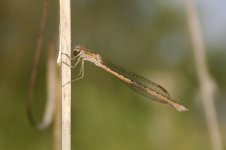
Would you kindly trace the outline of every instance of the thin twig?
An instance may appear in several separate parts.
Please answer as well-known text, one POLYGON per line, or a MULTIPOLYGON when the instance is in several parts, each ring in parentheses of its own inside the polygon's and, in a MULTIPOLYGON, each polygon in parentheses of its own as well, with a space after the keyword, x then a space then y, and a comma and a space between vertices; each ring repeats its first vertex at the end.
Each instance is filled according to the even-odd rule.
POLYGON ((45 109, 42 122, 38 124, 38 128, 40 129, 44 129, 48 127, 52 122, 53 118, 53 114, 56 108, 56 88, 56 74, 57 76, 56 67, 54 54, 55 50, 55 47, 53 42, 50 42, 48 49, 49 53, 48 51, 47 66, 47 78, 46 76, 47 82, 47 99, 45 107, 45 109))
POLYGON ((47 70, 47 79, 48 85, 47 83, 48 96, 46 106, 46 110, 44 114, 45 114, 43 118, 43 127, 47 127, 52 121, 52 119, 54 119, 53 132, 53 149, 56 150, 61 150, 61 100, 60 102, 61 96, 61 92, 60 77, 60 73, 58 69, 57 71, 57 66, 55 62, 56 43, 52 41, 49 44, 48 51, 49 51, 48 55, 47 70), (54 118, 53 116, 54 113, 54 118))
MULTIPOLYGON (((62 66, 62 70, 61 74, 62 78, 62 88, 62 150, 71 150, 71 86, 70 81, 68 84, 64 85, 66 83, 71 80, 71 68, 63 63, 62 66)), ((71 54, 71 32, 70 7, 70 0, 60 0, 60 28, 59 47, 61 52, 68 55, 70 58, 71 54)), ((61 55, 61 60, 69 65, 71 65, 71 61, 66 57, 61 55)))
POLYGON ((35 88, 37 75, 39 64, 40 57, 42 46, 43 48, 43 38, 44 30, 46 25, 46 21, 48 13, 50 0, 44 0, 42 15, 40 23, 40 26, 38 38, 36 48, 35 56, 32 68, 32 73, 30 81, 28 94, 27 107, 27 111, 29 120, 31 123, 33 125, 37 127, 38 126, 34 118, 33 113, 32 107, 34 88, 35 88))
POLYGON ((186 6, 188 18, 188 21, 191 34, 192 41, 195 60, 197 73, 198 78, 200 86, 203 105, 204 106, 204 110, 207 121, 208 128, 210 135, 212 143, 213 150, 223 150, 222 140, 220 135, 220 131, 218 122, 216 110, 214 102, 214 92, 216 85, 216 83, 211 76, 208 70, 206 58, 205 46, 202 35, 201 31, 200 24, 193 0, 186 0, 186 6))
POLYGON ((55 101, 56 103, 55 108, 56 106, 55 111, 54 128, 54 150, 61 150, 62 146, 61 139, 62 139, 61 132, 61 127, 62 129, 61 122, 61 90, 60 77, 60 73, 57 73, 56 80, 56 101, 55 101))

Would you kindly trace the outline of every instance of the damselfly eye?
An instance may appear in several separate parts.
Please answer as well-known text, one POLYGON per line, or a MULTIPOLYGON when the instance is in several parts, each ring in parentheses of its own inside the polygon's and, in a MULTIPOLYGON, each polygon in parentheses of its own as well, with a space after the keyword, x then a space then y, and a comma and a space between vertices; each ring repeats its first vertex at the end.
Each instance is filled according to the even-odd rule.
POLYGON ((73 52, 74 56, 77 56, 79 53, 79 51, 75 51, 73 52))

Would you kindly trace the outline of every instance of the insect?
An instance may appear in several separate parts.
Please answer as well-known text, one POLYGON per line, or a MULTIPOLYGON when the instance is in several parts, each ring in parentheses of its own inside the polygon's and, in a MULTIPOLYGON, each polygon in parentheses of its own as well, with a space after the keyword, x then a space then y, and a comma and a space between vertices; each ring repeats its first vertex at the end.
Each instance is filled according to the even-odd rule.
POLYGON ((76 45, 73 51, 73 56, 72 60, 77 58, 77 60, 73 66, 70 67, 75 68, 81 61, 81 69, 77 78, 76 79, 71 81, 72 82, 76 80, 80 79, 84 77, 84 61, 88 61, 96 65, 97 67, 101 68, 116 77, 122 81, 129 87, 136 92, 150 99, 161 103, 168 104, 177 110, 182 112, 188 110, 184 106, 173 100, 172 99, 166 89, 165 89, 161 86, 160 85, 141 76, 130 72, 122 68, 111 63, 104 59, 98 54, 89 50, 86 48, 80 45, 76 45))

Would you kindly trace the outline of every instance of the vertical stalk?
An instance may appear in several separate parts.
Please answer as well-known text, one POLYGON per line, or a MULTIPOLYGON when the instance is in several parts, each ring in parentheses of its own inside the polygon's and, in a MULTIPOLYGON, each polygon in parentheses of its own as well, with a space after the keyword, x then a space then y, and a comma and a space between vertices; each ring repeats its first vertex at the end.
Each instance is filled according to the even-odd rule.
MULTIPOLYGON (((61 72, 62 80, 62 150, 71 150, 71 83, 67 81, 71 81, 71 69, 68 65, 72 65, 70 59, 64 55, 60 57, 63 62, 62 64, 62 68, 61 72), (64 63, 69 64, 67 65, 64 63), (63 84, 68 83, 65 85, 63 84)), ((71 27, 70 6, 70 0, 60 0, 60 24, 59 31, 60 29, 59 45, 60 51, 64 54, 67 54, 70 58, 71 54, 71 27)))
POLYGON ((61 150, 61 105, 61 84, 60 74, 59 70, 57 70, 55 61, 56 43, 52 41, 49 44, 49 49, 48 47, 49 52, 48 59, 48 69, 47 73, 48 91, 48 97, 46 107, 47 108, 45 112, 46 116, 44 117, 43 118, 43 127, 48 127, 51 122, 54 119, 53 126, 53 149, 56 150, 61 150), (54 114, 54 118, 53 117, 54 114))
POLYGON ((199 81, 201 91, 202 101, 206 118, 209 132, 212 144, 213 150, 223 150, 222 140, 220 135, 220 131, 218 122, 216 110, 214 102, 214 90, 216 86, 215 82, 211 76, 208 70, 208 67, 206 57, 205 45, 203 39, 201 31, 200 23, 198 17, 195 7, 194 1, 192 0, 186 0, 186 6, 188 18, 189 27, 190 29, 192 42, 193 46, 195 61, 198 79, 199 81))
POLYGON ((57 72, 56 81, 56 97, 55 101, 56 103, 54 123, 54 127, 53 131, 54 137, 54 142, 53 140, 54 146, 53 144, 54 148, 52 149, 57 150, 61 150, 62 146, 61 139, 62 135, 61 134, 61 127, 62 129, 61 120, 61 92, 60 77, 58 73, 57 72))

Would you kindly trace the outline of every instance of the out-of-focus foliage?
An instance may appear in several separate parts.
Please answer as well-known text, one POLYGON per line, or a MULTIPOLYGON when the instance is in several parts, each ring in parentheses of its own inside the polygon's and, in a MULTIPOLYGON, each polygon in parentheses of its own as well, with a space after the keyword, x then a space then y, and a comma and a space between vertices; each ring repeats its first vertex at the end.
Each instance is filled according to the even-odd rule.
MULTIPOLYGON (((189 111, 184 113, 180 113, 167 106, 148 100, 133 92, 118 80, 93 65, 85 62, 85 78, 73 83, 72 108, 72 147, 76 150, 136 150, 140 149, 145 150, 153 149, 160 150, 190 150, 211 149, 209 136, 200 100, 189 34, 182 1, 175 5, 168 2, 145 0, 73 0, 71 5, 72 17, 72 44, 81 43, 92 49, 114 63, 159 83, 169 90, 171 96, 188 107, 189 111)), ((52 128, 40 132, 31 127, 26 116, 25 103, 27 97, 28 87, 37 39, 43 2, 23 0, 17 1, 10 1, 2 0, 0 7, 0 95, 0 149, 9 150, 13 149, 24 150, 28 149, 39 150, 52 149, 52 128)), ((35 113, 40 116, 44 106, 46 84, 45 77, 47 45, 49 41, 58 39, 58 2, 51 2, 50 12, 45 32, 44 45, 35 94, 35 113)), ((225 62, 226 51, 220 51, 218 47, 210 47, 212 51, 208 53, 208 60, 211 73, 219 85, 216 95, 216 101, 222 135, 226 134, 225 106, 226 76, 225 62)), ((73 74, 78 73, 73 70, 73 74)))

